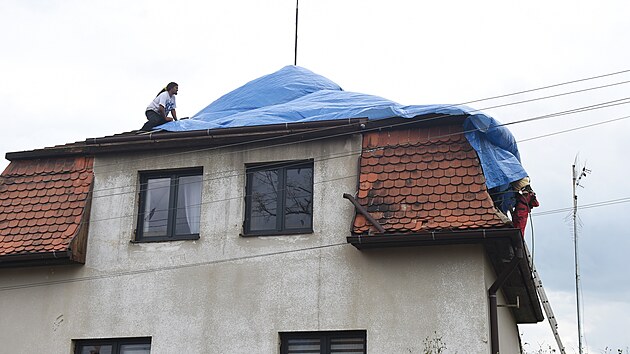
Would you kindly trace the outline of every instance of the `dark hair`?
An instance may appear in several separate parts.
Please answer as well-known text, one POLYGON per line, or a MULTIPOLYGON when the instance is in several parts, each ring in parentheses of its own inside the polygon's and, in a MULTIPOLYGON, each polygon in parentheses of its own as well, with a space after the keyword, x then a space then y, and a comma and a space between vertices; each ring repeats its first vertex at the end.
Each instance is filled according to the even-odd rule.
POLYGON ((156 96, 156 97, 160 95, 162 93, 166 91, 168 91, 174 87, 179 85, 178 84, 174 82, 169 82, 166 87, 162 88, 162 89, 156 96))

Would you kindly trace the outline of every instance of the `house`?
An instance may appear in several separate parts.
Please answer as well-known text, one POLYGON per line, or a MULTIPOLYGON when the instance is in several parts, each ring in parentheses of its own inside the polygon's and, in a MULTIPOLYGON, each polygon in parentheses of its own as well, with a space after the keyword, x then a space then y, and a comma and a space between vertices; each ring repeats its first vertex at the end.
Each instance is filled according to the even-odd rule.
POLYGON ((464 123, 470 115, 463 112, 442 113, 444 106, 407 117, 351 118, 231 126, 140 134, 126 133, 37 150, 7 153, 10 164, 2 175, 0 189, 0 311, 3 315, 0 339, 6 352, 109 353, 423 353, 436 346, 458 353, 520 353, 518 324, 542 321, 543 317, 528 262, 522 261, 525 246, 519 230, 493 205, 478 155, 465 136, 464 123))

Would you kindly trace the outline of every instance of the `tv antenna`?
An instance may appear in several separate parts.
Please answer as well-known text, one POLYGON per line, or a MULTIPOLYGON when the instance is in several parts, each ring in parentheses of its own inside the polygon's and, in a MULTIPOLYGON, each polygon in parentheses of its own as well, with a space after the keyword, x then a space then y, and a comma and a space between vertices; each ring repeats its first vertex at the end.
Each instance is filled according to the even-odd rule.
POLYGON ((296 0, 295 20, 295 35, 294 54, 294 66, 298 65, 297 64, 297 55, 298 35, 298 16, 299 0, 296 0))
POLYGON ((573 193, 573 224, 574 246, 575 279, 576 293, 577 319, 578 334, 579 354, 583 354, 581 317, 580 284, 578 248, 577 218, 578 200, 576 190, 578 186, 584 188, 580 183, 582 178, 592 171, 583 166, 581 170, 577 167, 578 161, 578 156, 576 156, 572 169, 573 193))

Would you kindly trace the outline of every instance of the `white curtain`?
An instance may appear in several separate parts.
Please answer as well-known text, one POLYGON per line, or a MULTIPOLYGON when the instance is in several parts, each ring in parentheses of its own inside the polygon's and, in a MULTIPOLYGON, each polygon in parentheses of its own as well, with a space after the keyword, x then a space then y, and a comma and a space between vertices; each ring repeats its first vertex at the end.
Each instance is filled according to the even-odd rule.
POLYGON ((200 222, 201 198, 201 184, 202 176, 191 176, 189 177, 182 177, 180 180, 180 186, 184 196, 184 206, 186 214, 186 218, 188 225, 191 234, 199 234, 200 222))

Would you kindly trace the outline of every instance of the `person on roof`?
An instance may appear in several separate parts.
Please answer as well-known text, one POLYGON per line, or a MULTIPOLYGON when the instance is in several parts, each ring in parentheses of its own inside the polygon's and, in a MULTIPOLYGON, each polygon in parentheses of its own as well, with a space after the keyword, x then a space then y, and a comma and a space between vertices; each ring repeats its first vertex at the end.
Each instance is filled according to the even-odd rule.
POLYGON ((147 121, 140 130, 143 131, 149 131, 155 127, 161 125, 170 121, 177 120, 176 107, 176 97, 178 90, 178 84, 174 82, 170 82, 167 86, 162 89, 158 94, 150 103, 146 109, 145 113, 147 121), (170 112, 171 117, 168 116, 170 112))
POLYGON ((526 177, 518 181, 512 183, 512 186, 518 191, 516 195, 516 203, 512 217, 513 224, 515 228, 520 229, 523 238, 524 236, 529 214, 532 208, 537 207, 540 205, 533 190, 532 189, 529 183, 530 179, 526 177))

